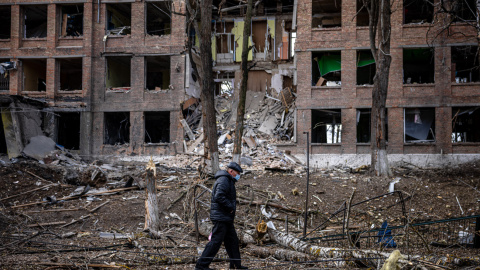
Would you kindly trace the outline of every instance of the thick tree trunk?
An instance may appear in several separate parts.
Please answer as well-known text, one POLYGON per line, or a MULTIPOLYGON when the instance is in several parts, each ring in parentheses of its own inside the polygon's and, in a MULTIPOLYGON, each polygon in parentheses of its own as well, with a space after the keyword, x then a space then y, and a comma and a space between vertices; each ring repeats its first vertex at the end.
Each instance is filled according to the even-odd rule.
POLYGON ((391 60, 390 49, 391 20, 390 22, 391 11, 390 0, 372 0, 367 7, 370 16, 369 25, 369 31, 371 51, 375 59, 376 67, 376 71, 372 93, 371 126, 371 169, 374 174, 378 176, 391 176, 386 148, 386 132, 385 128, 386 112, 386 103, 389 80, 389 72, 391 60), (377 33, 378 29, 378 46, 376 41, 377 33))
POLYGON ((217 140, 216 117, 214 105, 214 96, 213 73, 212 69, 211 34, 212 6, 212 0, 205 0, 201 2, 201 19, 200 42, 200 56, 202 65, 203 75, 201 79, 202 81, 202 94, 201 92, 204 129, 205 138, 206 138, 205 148, 205 153, 208 154, 207 159, 211 160, 211 166, 212 174, 219 170, 219 157, 217 140))
POLYGON ((241 165, 240 159, 242 148, 242 139, 244 127, 245 102, 246 98, 248 75, 248 54, 250 50, 248 46, 251 29, 251 25, 252 5, 253 0, 248 0, 247 7, 247 11, 245 21, 245 25, 243 34, 242 57, 241 67, 242 73, 242 77, 239 94, 238 92, 239 100, 237 110, 236 124, 235 131, 234 143, 233 156, 233 161, 241 165))
MULTIPOLYGON (((159 232, 160 224, 159 210, 158 205, 158 201, 156 193, 156 182, 153 170, 148 167, 147 166, 146 183, 146 190, 145 188, 146 193, 145 208, 146 209, 144 230, 150 232, 151 236, 155 238, 159 238, 160 236, 159 232)), ((153 163, 152 159, 149 163, 153 163)))
POLYGON ((276 259, 284 261, 292 261, 296 262, 303 261, 310 261, 314 260, 314 257, 300 252, 285 249, 277 248, 278 247, 271 248, 261 247, 252 245, 248 245, 246 249, 251 253, 256 256, 262 258, 274 257, 276 259))

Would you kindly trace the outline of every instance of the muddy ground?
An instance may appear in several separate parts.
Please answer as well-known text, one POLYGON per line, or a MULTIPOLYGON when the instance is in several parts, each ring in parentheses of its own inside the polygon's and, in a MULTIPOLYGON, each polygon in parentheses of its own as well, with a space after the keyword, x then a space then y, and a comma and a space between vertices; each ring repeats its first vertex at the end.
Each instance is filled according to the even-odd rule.
MULTIPOLYGON (((200 242, 196 243, 194 216, 193 191, 196 183, 211 188, 212 180, 201 180, 195 168, 166 168, 158 164, 157 178, 162 239, 152 239, 144 232, 145 212, 145 191, 134 187, 138 181, 133 181, 133 189, 113 194, 89 196, 64 201, 58 200, 73 193, 80 186, 68 184, 58 170, 31 160, 21 160, 16 163, 0 167, 0 254, 0 269, 93 269, 97 266, 127 269, 193 269, 195 259, 208 240, 201 235, 200 242), (8 198, 49 184, 56 184, 46 189, 8 198), (112 234, 129 238, 114 239, 101 237, 112 234), (42 202, 37 204, 22 206, 34 202, 42 202), (103 204, 97 211, 89 212, 103 204)), ((393 168, 394 176, 387 179, 370 176, 366 171, 353 168, 334 168, 311 171, 308 201, 309 214, 307 228, 309 238, 318 238, 343 233, 344 212, 335 213, 350 201, 354 190, 349 217, 349 232, 379 228, 385 220, 391 226, 436 221, 468 216, 480 215, 480 161, 453 168, 426 170, 413 167, 393 168), (401 192, 374 198, 389 192, 390 182, 395 180, 394 190, 401 192)), ((277 230, 285 231, 288 218, 288 233, 302 237, 307 178, 305 173, 297 174, 286 171, 252 171, 248 171, 236 185, 239 198, 245 202, 254 201, 268 202, 290 208, 289 212, 268 205, 262 213, 262 207, 253 203, 241 203, 237 208, 236 228, 239 233, 253 228, 259 220, 272 221, 277 230)), ((460 222, 441 222, 394 236, 399 249, 404 253, 440 257, 444 256, 474 258, 480 251, 471 247, 474 242, 475 218, 460 222)), ((313 269, 332 266, 331 262, 292 263, 278 260, 272 257, 261 258, 244 245, 241 250, 244 264, 254 269, 313 269)), ((92 188, 91 194, 106 189, 123 188, 130 177, 125 176, 111 179, 92 188)), ((374 234, 361 233, 360 248, 380 249, 374 234)), ((336 241, 316 240, 315 244, 322 246, 348 247, 347 240, 336 241)), ((218 260, 210 266, 216 269, 228 269, 223 247, 218 260)), ((198 203, 198 222, 208 222, 207 208, 198 203)), ((112 164, 125 170, 143 170, 145 164, 112 164)), ((269 240, 268 236, 258 244, 273 250, 283 248, 269 240)), ((359 265, 338 263, 338 267, 359 269, 359 265)), ((207 191, 198 199, 208 203, 209 195, 207 191)), ((475 269, 475 265, 468 264, 452 267, 475 269)), ((137 173, 137 180, 146 175, 137 173)), ((429 265, 426 269, 440 269, 429 265)))

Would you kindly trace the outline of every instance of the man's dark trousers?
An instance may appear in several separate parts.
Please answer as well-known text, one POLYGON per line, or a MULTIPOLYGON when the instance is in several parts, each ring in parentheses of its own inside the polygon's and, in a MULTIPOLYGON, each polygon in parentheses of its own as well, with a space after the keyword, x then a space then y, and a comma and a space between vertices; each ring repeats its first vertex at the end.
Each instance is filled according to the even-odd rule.
POLYGON ((196 267, 201 269, 204 268, 208 268, 208 267, 219 250, 223 242, 228 255, 230 259, 230 267, 237 266, 237 267, 241 265, 240 259, 239 242, 234 226, 234 222, 229 222, 213 221, 214 225, 212 232, 211 240, 206 246, 200 258, 197 262, 196 267))

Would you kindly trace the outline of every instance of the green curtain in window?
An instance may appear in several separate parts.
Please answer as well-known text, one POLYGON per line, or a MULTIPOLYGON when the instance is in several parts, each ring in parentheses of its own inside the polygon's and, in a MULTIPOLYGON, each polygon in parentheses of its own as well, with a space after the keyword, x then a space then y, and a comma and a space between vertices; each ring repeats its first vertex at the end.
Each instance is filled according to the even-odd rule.
POLYGON ((376 63, 370 51, 367 52, 359 52, 359 55, 357 61, 357 67, 363 67, 368 65, 376 63))
POLYGON ((321 76, 325 76, 324 75, 334 71, 338 71, 341 70, 341 56, 339 55, 324 55, 318 60, 317 60, 320 73, 321 76))

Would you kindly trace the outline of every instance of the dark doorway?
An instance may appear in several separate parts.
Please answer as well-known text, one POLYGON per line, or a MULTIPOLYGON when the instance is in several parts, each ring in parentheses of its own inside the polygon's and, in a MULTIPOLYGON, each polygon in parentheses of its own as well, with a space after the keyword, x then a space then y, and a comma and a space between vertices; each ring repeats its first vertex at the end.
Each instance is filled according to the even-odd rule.
POLYGON ((58 144, 70 150, 80 150, 80 113, 76 112, 70 113, 57 113, 57 120, 58 118, 57 127, 57 144, 58 144))
POLYGON ((166 143, 170 142, 170 112, 166 111, 167 112, 145 112, 145 143, 166 143))

